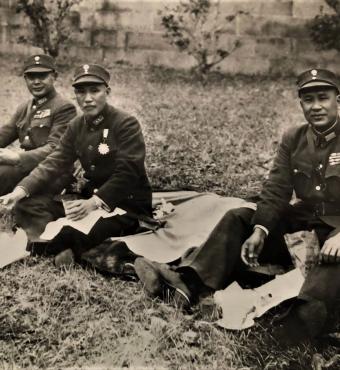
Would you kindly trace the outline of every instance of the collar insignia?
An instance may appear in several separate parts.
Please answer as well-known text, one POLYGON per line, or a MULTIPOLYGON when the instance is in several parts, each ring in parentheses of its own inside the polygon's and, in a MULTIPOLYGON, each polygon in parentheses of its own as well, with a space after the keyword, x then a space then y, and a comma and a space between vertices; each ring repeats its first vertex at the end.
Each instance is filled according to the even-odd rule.
POLYGON ((38 100, 37 99, 37 104, 40 105, 41 105, 47 101, 48 100, 47 97, 44 97, 42 98, 38 100))
POLYGON ((104 119, 103 115, 101 115, 97 117, 92 123, 96 126, 98 126, 104 119))

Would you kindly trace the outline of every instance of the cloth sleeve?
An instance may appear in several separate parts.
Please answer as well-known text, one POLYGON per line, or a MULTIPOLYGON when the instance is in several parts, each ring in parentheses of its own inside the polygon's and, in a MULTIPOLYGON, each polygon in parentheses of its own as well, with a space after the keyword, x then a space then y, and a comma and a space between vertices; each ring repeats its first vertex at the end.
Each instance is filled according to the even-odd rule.
POLYGON ((257 209, 252 219, 252 225, 261 225, 266 228, 269 232, 276 226, 282 214, 286 209, 291 199, 293 192, 293 182, 290 163, 290 141, 291 141, 289 133, 285 133, 282 139, 271 170, 268 178, 264 185, 260 196, 260 200, 257 204, 257 209))
POLYGON ((22 107, 15 112, 15 113, 9 121, 9 122, 5 124, 0 127, 0 148, 4 148, 6 147, 17 139, 18 139, 17 121, 18 121, 22 107))
POLYGON ((46 144, 38 148, 20 153, 20 165, 26 173, 33 169, 52 152, 56 148, 60 141, 61 137, 64 133, 66 129, 69 122, 75 117, 76 113, 75 107, 71 104, 65 104, 56 111, 53 116, 53 122, 50 133, 47 140, 46 144))
POLYGON ((28 194, 33 195, 45 188, 52 182, 69 171, 72 172, 72 166, 77 158, 77 156, 74 145, 76 136, 74 125, 71 123, 67 128, 65 133, 61 139, 60 143, 52 153, 44 160, 27 176, 22 180, 21 180, 17 186, 21 186, 26 190, 28 194))

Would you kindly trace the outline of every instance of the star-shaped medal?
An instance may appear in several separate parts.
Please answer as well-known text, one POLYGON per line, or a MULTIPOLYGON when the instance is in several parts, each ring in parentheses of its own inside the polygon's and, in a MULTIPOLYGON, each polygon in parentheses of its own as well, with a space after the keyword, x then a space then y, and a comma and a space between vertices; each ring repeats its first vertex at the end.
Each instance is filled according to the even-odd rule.
POLYGON ((105 143, 100 143, 98 147, 98 151, 101 155, 105 155, 109 153, 109 146, 105 143))

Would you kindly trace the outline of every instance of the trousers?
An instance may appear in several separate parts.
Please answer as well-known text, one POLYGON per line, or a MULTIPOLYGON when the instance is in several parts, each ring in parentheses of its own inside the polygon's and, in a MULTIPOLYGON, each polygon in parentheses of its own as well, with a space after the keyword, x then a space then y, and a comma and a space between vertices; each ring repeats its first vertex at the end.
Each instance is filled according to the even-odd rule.
MULTIPOLYGON (((183 256, 176 270, 180 272, 192 268, 197 274, 204 285, 214 290, 223 289, 233 281, 241 270, 246 268, 241 259, 241 248, 244 241, 251 235, 253 228, 251 221, 254 211, 247 208, 240 208, 228 211, 211 233, 207 241, 197 248, 192 249, 187 255, 183 256)), ((311 335, 317 335, 336 322, 334 314, 338 312, 340 307, 340 264, 321 264, 312 269, 306 278, 298 297, 300 315, 305 318, 306 324, 310 329, 311 335), (313 306, 313 315, 309 315, 308 306, 313 306), (308 317, 313 317, 318 319, 309 321, 308 317), (300 304, 310 302, 310 305, 300 304), (307 308, 305 313, 303 307, 307 308)), ((291 261, 289 253, 283 237, 284 233, 292 233, 297 231, 314 229, 319 240, 321 247, 334 230, 334 227, 328 225, 316 217, 303 205, 299 204, 295 206, 289 206, 277 228, 271 232, 265 242, 264 247, 259 257, 259 262, 285 265, 289 265, 291 261)))
MULTIPOLYGON (((75 254, 76 258, 80 258, 83 253, 101 243, 108 238, 126 235, 135 233, 139 226, 138 220, 127 215, 119 215, 108 218, 100 218, 87 235, 69 226, 64 226, 55 238, 46 244, 44 251, 47 254, 55 255, 68 248, 72 249, 75 254)), ((17 225, 24 229, 30 242, 40 242, 39 238, 48 223, 57 219, 65 216, 62 202, 56 200, 50 195, 41 195, 21 200, 16 206, 14 210, 15 217, 17 225)))

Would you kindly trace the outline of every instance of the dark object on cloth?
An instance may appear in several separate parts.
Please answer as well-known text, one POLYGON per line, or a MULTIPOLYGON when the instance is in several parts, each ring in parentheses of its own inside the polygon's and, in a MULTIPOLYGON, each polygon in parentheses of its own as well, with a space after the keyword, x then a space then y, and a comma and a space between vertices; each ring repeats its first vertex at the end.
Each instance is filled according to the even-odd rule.
POLYGON ((133 264, 137 256, 127 248, 126 244, 122 242, 117 241, 115 242, 105 242, 93 248, 82 254, 81 260, 86 262, 100 271, 105 272, 112 274, 119 275, 130 275, 134 274, 134 270, 131 269, 131 264, 133 264))

